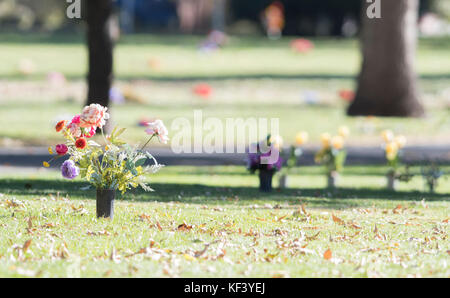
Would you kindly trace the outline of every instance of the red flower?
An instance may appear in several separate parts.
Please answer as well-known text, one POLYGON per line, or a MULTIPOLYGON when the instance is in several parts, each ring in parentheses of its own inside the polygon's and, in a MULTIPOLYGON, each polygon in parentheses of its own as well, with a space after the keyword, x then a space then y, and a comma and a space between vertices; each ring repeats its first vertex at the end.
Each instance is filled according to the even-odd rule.
POLYGON ((346 90, 344 89, 339 91, 339 95, 341 99, 347 102, 352 102, 355 96, 354 92, 351 90, 346 90))
POLYGON ((75 143, 76 148, 80 149, 84 149, 87 145, 87 142, 85 138, 78 138, 75 143))
POLYGON ((67 121, 66 120, 62 120, 58 122, 55 127, 56 131, 56 132, 60 132, 64 127, 65 126, 67 121))
POLYGON ((195 94, 201 97, 206 98, 210 96, 212 92, 212 88, 207 84, 203 83, 195 86, 193 90, 194 94, 195 94))
POLYGON ((64 144, 60 144, 56 145, 56 148, 55 148, 58 155, 65 155, 67 152, 68 151, 68 147, 64 144))
POLYGON ((295 51, 299 53, 306 53, 313 49, 314 48, 314 44, 309 40, 301 38, 297 39, 296 39, 291 42, 291 48, 295 51))

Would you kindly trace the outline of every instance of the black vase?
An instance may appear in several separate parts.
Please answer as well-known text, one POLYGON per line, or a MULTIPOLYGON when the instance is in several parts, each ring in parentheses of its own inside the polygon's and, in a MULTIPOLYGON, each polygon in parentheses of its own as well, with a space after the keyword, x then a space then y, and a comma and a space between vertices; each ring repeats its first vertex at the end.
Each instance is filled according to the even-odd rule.
POLYGON ((271 192, 272 190, 272 180, 274 172, 275 171, 271 170, 260 169, 259 171, 260 187, 260 191, 265 192, 271 192))
POLYGON ((114 201, 116 192, 115 190, 107 189, 97 189, 96 207, 97 213, 97 218, 103 217, 113 219, 114 211, 114 201))

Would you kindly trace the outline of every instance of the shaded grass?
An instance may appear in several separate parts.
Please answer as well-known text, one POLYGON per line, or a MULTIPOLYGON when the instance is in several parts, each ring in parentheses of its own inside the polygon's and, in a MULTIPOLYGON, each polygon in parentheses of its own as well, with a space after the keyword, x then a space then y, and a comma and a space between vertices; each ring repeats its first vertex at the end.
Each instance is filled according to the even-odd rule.
POLYGON ((261 195, 256 189, 256 177, 248 175, 239 167, 168 167, 150 178, 157 192, 151 193, 132 191, 116 202, 114 220, 95 219, 94 191, 79 189, 87 183, 57 179, 59 174, 49 171, 26 175, 0 176, 0 276, 77 277, 173 276, 192 277, 270 277, 275 276, 306 277, 377 277, 435 276, 448 277, 448 206, 448 181, 433 195, 420 192, 411 184, 396 194, 373 187, 373 180, 383 168, 369 167, 370 181, 355 175, 362 169, 357 167, 348 169, 353 188, 344 187, 332 192, 315 186, 320 182, 318 168, 302 168, 303 175, 295 174, 293 189, 261 195), (332 252, 332 260, 325 260, 322 255, 329 248, 332 252), (345 223, 332 221, 332 213, 345 223), (301 204, 306 204, 306 215, 300 210, 301 204), (24 251, 24 242, 31 239, 29 247, 24 251), (184 230, 177 228, 184 223, 188 227, 184 230))

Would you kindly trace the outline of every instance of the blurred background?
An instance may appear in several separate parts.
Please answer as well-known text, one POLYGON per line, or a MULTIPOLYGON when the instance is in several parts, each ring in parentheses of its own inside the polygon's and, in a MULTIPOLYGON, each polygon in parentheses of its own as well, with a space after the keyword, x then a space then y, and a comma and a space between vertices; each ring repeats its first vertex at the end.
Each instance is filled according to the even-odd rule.
POLYGON ((417 51, 413 42, 402 48, 398 37, 381 25, 372 25, 363 21, 366 5, 364 0, 290 0, 280 1, 252 0, 248 1, 230 0, 93 0, 81 2, 82 19, 69 19, 66 14, 69 3, 59 0, 0 0, 0 147, 46 146, 59 139, 52 127, 58 120, 71 118, 86 102, 96 102, 110 106, 114 124, 129 128, 127 137, 134 143, 143 139, 143 123, 159 117, 169 125, 176 116, 193 119, 193 109, 202 109, 205 117, 257 117, 280 118, 281 134, 287 144, 294 143, 297 132, 308 131, 313 145, 319 143, 320 132, 335 133, 337 126, 346 125, 352 130, 351 146, 379 146, 381 130, 391 129, 408 137, 409 144, 425 145, 450 144, 450 0, 417 0, 418 7, 405 5, 383 17, 389 20, 401 20, 409 11, 417 15, 395 33, 409 36, 408 32, 418 32, 417 51), (386 39, 366 41, 360 39, 364 30, 386 31, 386 39), (364 42, 368 48, 379 46, 385 56, 364 52, 364 42), (369 87, 364 79, 366 74, 379 73, 383 80, 374 79, 369 87), (407 76, 397 82, 391 78, 406 72, 407 76), (393 64, 389 57, 398 54, 399 65, 393 64), (369 94, 375 94, 380 104, 374 104, 369 94), (403 64, 414 64, 405 71, 399 71, 403 64), (400 92, 406 86, 412 91, 406 95, 400 92), (373 64, 383 65, 383 70, 374 70, 373 64), (392 90, 386 96, 378 90, 392 90), (363 61, 367 61, 366 69, 361 67, 363 61), (395 104, 396 97, 402 104, 395 104), (354 109, 347 109, 355 102, 354 109))

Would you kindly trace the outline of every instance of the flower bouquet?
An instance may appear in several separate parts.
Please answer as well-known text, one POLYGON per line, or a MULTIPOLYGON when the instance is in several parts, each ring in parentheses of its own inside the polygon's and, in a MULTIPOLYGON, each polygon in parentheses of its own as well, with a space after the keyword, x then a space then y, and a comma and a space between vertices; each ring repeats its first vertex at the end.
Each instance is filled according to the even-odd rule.
POLYGON ((269 134, 266 139, 259 143, 252 146, 257 150, 251 150, 248 154, 248 162, 247 167, 251 173, 255 173, 258 169, 259 173, 260 187, 259 186, 260 191, 265 192, 272 192, 272 180, 273 176, 277 171, 281 170, 282 166, 283 160, 280 155, 281 142, 281 138, 272 138, 269 134))
POLYGON ((385 155, 389 169, 387 175, 387 188, 390 190, 395 190, 397 181, 409 182, 412 179, 413 175, 409 173, 408 167, 405 167, 404 173, 400 172, 401 161, 400 159, 402 152, 402 150, 405 145, 407 140, 404 136, 395 136, 392 131, 388 130, 384 130, 382 133, 382 137, 385 143, 383 146, 384 152, 385 150, 385 155))
POLYGON ((329 133, 325 133, 321 135, 322 147, 320 151, 315 155, 315 162, 319 164, 323 164, 325 166, 327 177, 327 182, 328 188, 336 188, 336 183, 339 177, 339 172, 343 169, 346 158, 346 151, 344 147, 345 141, 349 134, 349 129, 344 126, 339 128, 339 132, 338 135, 332 137, 329 133))
POLYGON ((280 172, 279 185, 280 189, 284 189, 288 187, 288 175, 291 169, 297 165, 298 158, 303 154, 302 147, 308 140, 309 136, 307 132, 304 131, 297 133, 295 140, 297 145, 291 145, 289 149, 283 156, 286 161, 286 166, 280 172))
MULTIPOLYGON (((57 123, 55 128, 57 132, 61 132, 67 142, 55 146, 56 153, 50 161, 42 163, 46 167, 50 167, 49 163, 58 158, 68 155, 70 157, 61 165, 61 173, 64 178, 73 179, 78 176, 86 180, 97 189, 97 217, 113 217, 115 195, 117 190, 123 194, 128 190, 140 186, 146 191, 152 190, 144 181, 145 174, 154 173, 162 167, 151 154, 143 150, 153 137, 157 136, 160 142, 166 143, 168 139, 168 132, 161 119, 147 124, 146 133, 151 136, 141 148, 132 147, 119 138, 125 130, 116 128, 106 137, 103 132, 103 127, 109 117, 106 107, 96 104, 85 107, 80 115, 76 115, 70 122, 63 120, 57 123), (103 136, 103 146, 90 139, 96 134, 98 128, 103 136), (152 162, 152 166, 144 166, 148 160, 152 162)), ((49 147, 49 153, 53 155, 53 148, 49 147)))
POLYGON ((440 168, 438 164, 434 162, 433 162, 429 164, 421 167, 421 173, 426 185, 427 186, 430 193, 435 193, 435 189, 438 185, 439 180, 444 174, 444 173, 440 168))

